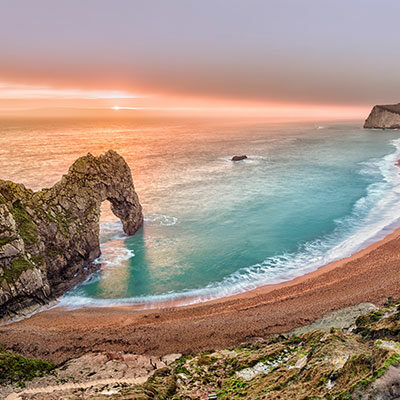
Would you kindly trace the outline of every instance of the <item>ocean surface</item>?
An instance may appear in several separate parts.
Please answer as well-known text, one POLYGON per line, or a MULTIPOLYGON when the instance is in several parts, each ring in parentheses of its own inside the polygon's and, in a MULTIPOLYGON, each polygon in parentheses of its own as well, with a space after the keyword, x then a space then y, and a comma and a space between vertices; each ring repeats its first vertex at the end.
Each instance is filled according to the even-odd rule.
POLYGON ((104 204, 102 215, 100 271, 61 298, 60 305, 73 306, 136 303, 146 307, 155 307, 159 301, 172 301, 186 304, 236 294, 267 284, 282 282, 316 269, 325 264, 352 254, 388 233, 400 224, 400 168, 394 165, 400 157, 400 133, 396 131, 362 130, 362 122, 278 123, 211 121, 176 119, 139 119, 121 117, 107 120, 74 119, 34 120, 0 120, 0 178, 22 183, 35 190, 53 185, 76 158, 90 152, 96 155, 109 149, 117 150, 129 163, 145 216, 144 228, 132 237, 124 236, 120 222, 112 215, 108 205, 104 204), (236 154, 246 154, 249 159, 234 163, 229 159, 236 154))

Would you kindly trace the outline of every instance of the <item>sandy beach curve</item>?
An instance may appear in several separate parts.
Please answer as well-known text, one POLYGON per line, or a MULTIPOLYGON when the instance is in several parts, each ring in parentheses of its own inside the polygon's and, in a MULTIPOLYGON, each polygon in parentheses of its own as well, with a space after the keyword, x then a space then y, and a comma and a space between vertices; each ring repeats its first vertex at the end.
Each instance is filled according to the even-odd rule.
POLYGON ((242 294, 189 306, 176 307, 172 305, 161 309, 143 310, 128 306, 69 309, 58 307, 38 313, 27 319, 0 327, 0 342, 7 348, 27 356, 36 357, 55 362, 60 362, 92 351, 123 351, 141 354, 161 355, 169 353, 188 353, 211 349, 218 349, 231 346, 270 334, 283 333, 299 326, 311 323, 328 312, 364 302, 382 304, 387 298, 400 296, 400 228, 350 257, 331 263, 305 275, 284 283, 264 286, 242 294))

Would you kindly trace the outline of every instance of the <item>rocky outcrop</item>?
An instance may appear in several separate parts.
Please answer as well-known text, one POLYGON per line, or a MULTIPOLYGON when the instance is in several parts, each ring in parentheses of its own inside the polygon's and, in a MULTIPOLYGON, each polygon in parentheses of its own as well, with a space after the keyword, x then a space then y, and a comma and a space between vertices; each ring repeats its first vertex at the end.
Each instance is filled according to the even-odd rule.
MULTIPOLYGON (((186 354, 171 354, 161 357, 141 355, 117 351, 120 342, 107 339, 109 350, 99 351, 97 340, 95 352, 91 344, 89 352, 76 359, 69 359, 58 366, 43 361, 27 359, 10 351, 0 350, 0 383, 10 383, 0 388, 0 395, 7 400, 16 399, 17 395, 22 399, 62 400, 75 399, 78 390, 82 399, 95 400, 110 398, 115 400, 194 399, 213 399, 224 400, 241 399, 296 400, 315 399, 392 400, 400 398, 400 303, 389 298, 382 309, 369 304, 364 304, 332 312, 322 318, 319 323, 310 325, 300 334, 283 334, 266 337, 249 336, 247 341, 236 347, 186 354)), ((30 345, 29 352, 35 352, 30 345)), ((151 329, 158 329, 152 324, 151 329)))
POLYGON ((378 105, 374 106, 370 114, 366 120, 363 128, 388 129, 400 129, 400 103, 393 105, 378 105))
POLYGON ((11 315, 22 309, 44 304, 83 280, 96 267, 91 263, 100 255, 99 230, 100 206, 103 201, 110 200, 112 212, 122 221, 124 232, 132 236, 143 224, 142 209, 133 185, 130 168, 121 156, 111 150, 97 158, 90 154, 80 158, 71 166, 67 174, 52 188, 34 192, 21 184, 0 180, 0 318, 11 315))
POLYGON ((236 155, 232 157, 231 161, 239 161, 249 158, 245 155, 236 155))

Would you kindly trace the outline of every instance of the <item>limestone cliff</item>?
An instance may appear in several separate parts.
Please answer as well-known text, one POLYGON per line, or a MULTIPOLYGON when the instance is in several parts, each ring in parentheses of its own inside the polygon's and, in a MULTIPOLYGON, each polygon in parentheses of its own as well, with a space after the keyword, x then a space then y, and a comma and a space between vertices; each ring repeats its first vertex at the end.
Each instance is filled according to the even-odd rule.
POLYGON ((141 226, 143 221, 142 209, 133 185, 130 168, 121 156, 111 150, 97 158, 90 154, 80 158, 71 166, 67 174, 52 188, 34 192, 21 184, 0 180, 0 319, 25 308, 46 303, 81 281, 95 268, 92 263, 100 254, 99 235, 100 204, 105 200, 110 200, 112 211, 122 222, 125 233, 132 236, 141 226))
POLYGON ((389 129, 400 129, 400 103, 393 105, 378 105, 374 106, 370 114, 366 120, 363 128, 389 129))

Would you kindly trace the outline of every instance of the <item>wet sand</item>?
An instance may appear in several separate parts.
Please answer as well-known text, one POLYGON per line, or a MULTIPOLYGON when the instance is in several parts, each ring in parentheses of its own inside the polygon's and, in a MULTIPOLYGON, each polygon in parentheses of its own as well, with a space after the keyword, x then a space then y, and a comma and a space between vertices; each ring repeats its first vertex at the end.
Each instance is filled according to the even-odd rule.
POLYGON ((24 320, 0 327, 0 341, 5 347, 26 355, 59 362, 93 351, 122 351, 153 355, 164 355, 170 353, 188 353, 211 349, 218 349, 236 345, 254 338, 287 331, 295 327, 312 323, 328 312, 364 302, 382 304, 387 298, 400 296, 400 228, 384 239, 348 258, 326 265, 316 271, 282 284, 265 286, 243 294, 190 306, 176 307, 172 306, 153 310, 139 310, 132 307, 83 308, 72 310, 57 307, 37 314, 24 320))

